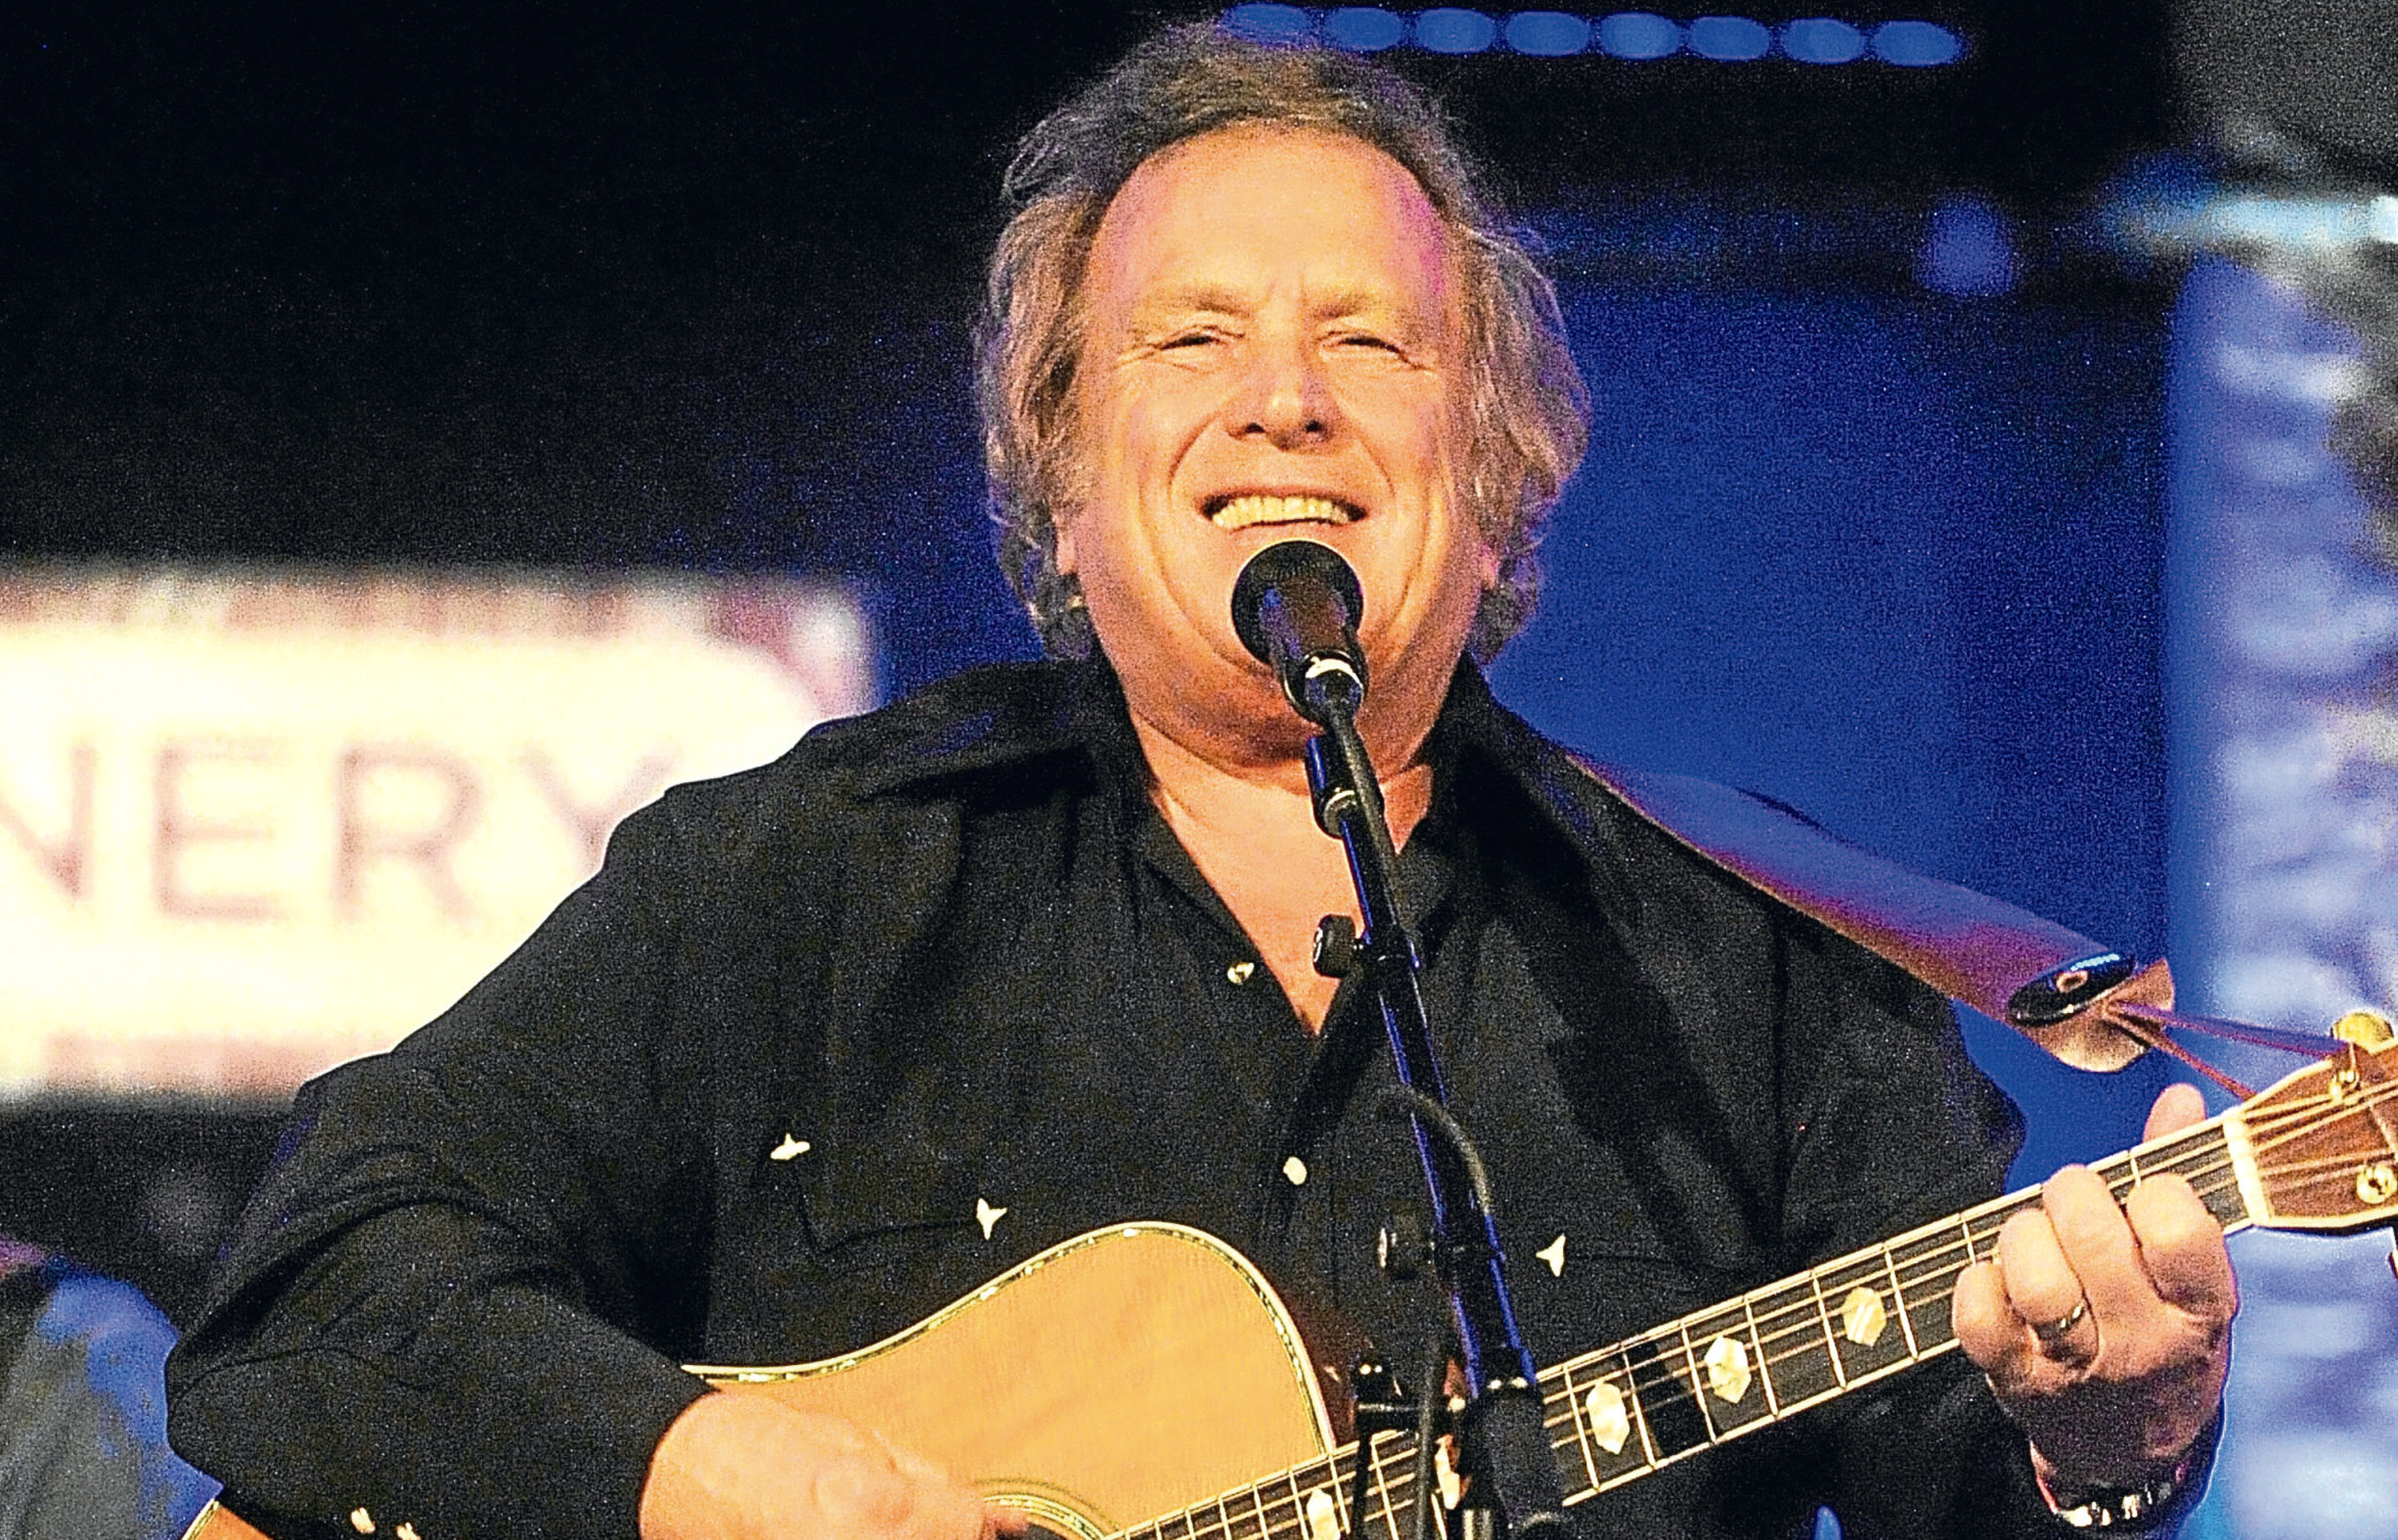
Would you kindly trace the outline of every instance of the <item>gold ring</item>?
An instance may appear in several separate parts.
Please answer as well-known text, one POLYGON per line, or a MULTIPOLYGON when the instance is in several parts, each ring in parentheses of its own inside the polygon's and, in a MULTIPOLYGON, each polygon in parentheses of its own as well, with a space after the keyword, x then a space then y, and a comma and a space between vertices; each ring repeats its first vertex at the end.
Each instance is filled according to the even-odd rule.
POLYGON ((2045 1345, 2055 1345, 2072 1332, 2088 1315, 2089 1303, 2086 1295, 2079 1298, 2073 1308, 2064 1316, 2046 1325, 2031 1323, 2030 1328, 2036 1338, 2045 1345))

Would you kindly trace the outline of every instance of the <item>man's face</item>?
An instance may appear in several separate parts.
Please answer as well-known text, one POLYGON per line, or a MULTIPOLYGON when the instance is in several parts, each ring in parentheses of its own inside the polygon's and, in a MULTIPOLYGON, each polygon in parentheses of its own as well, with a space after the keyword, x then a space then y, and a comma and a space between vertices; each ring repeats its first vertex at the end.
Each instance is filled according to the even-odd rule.
POLYGON ((1061 522, 1058 564, 1079 577, 1098 636, 1136 711, 1172 731, 1176 720, 1232 728, 1227 713, 1280 740, 1295 724, 1266 669, 1250 658, 1232 631, 1227 604, 1240 566, 1260 547, 1299 535, 1336 548, 1358 572, 1366 600, 1362 639, 1374 674, 1368 719, 1429 726, 1495 565, 1452 492, 1449 395, 1459 360, 1453 265, 1443 225, 1413 178, 1389 156, 1354 139, 1310 132, 1243 126, 1184 142, 1142 164, 1106 211, 1089 255, 1079 405, 1087 498, 1061 522))

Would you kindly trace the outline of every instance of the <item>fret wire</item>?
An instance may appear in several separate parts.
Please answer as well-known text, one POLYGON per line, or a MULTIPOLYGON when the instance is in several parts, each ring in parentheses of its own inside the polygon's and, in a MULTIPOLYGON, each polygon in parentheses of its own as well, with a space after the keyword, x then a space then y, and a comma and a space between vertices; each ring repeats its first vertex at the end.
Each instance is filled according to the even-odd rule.
POLYGON ((1299 1483, 1298 1471, 1293 1471, 1285 1474, 1285 1480, 1291 1489, 1293 1510, 1296 1531, 1301 1540, 1312 1540, 1304 1493, 1299 1483))
POLYGON ((1326 1464, 1324 1478, 1330 1490, 1341 1533, 1350 1540, 1362 1540, 1359 1518, 1352 1513, 1351 1480, 1354 1471, 1343 1471, 1342 1455, 1351 1445, 1335 1451, 1326 1464))
POLYGON ((1257 1515, 1258 1532, 1265 1540, 1273 1540, 1278 1533, 1277 1527, 1268 1517, 1264 1500, 1262 1487, 1252 1485, 1246 1493, 1257 1515))
POLYGON ((1881 1258, 1892 1289, 1892 1304, 1903 1330, 1910 1359, 1921 1357, 1910 1310, 1906 1304, 1904 1288, 1899 1279, 1895 1259, 1890 1246, 1886 1244, 1881 1250, 1881 1258))
POLYGON ((1355 1467, 1353 1457, 1359 1449, 1359 1445, 1354 1441, 1335 1450, 1330 1458, 1327 1478, 1333 1492, 1336 1510, 1342 1517, 1342 1534, 1352 1540, 1363 1540, 1362 1525, 1366 1520, 1362 1517, 1352 1512, 1351 1495, 1355 1467))
POLYGON ((1565 1413, 1591 1487, 1595 1489, 1601 1482, 1595 1444, 1589 1430, 1585 1428, 1581 1410, 1582 1390, 1574 1384, 1574 1365, 1563 1366, 1560 1378, 1563 1386, 1565 1413))
MULTIPOLYGON (((1799 1337, 1825 1334, 1824 1345, 1840 1387, 1848 1385, 1847 1369, 1831 1335, 1831 1312, 1822 1293, 1822 1281, 1831 1273, 1873 1259, 1894 1291, 1912 1360, 1928 1352, 1917 1337, 1904 1292, 1943 1283, 1953 1287, 1967 1261, 1981 1251, 1971 1227, 1974 1219, 2001 1219, 2039 1201, 2035 1190, 2002 1197, 1960 1216, 1818 1265, 1798 1280, 1814 1298, 1811 1308, 1797 1284, 1787 1282, 1752 1292, 1738 1302, 1747 1310, 1761 1359, 1770 1366, 1815 1350, 1813 1342, 1792 1353, 1774 1350, 1799 1337), (1901 1268, 1895 1254, 1898 1246, 1934 1235, 1943 1222, 1958 1227, 1963 1244, 1953 1239, 1915 1255, 1901 1268), (1754 1307, 1760 1295, 1786 1301, 1759 1317, 1754 1307), (1797 1328, 1782 1324, 1811 1311, 1814 1319, 1797 1328)), ((2223 1144, 2219 1119, 2168 1138, 2151 1151, 2147 1170, 2174 1169, 2204 1195, 2237 1187, 2237 1172, 2223 1144)), ((1554 1371, 1572 1390, 1574 1372, 1605 1373, 1600 1362, 1610 1354, 1647 1345, 1665 1348, 1668 1362, 1676 1349, 1693 1376, 1684 1386, 1704 1410, 1704 1379, 1685 1323, 1674 1323, 1576 1359, 1554 1371)), ((1646 1367, 1628 1360, 1621 1369, 1634 1392, 1628 1405, 1641 1434, 1645 1468, 1660 1466, 1640 1394, 1679 1381, 1667 1363, 1653 1359, 1646 1367)), ((1588 1436, 1569 1394, 1573 1436, 1578 1443, 1588 1436)), ((1711 1441, 1729 1435, 1707 1417, 1711 1441)), ((1396 1514, 1386 1492, 1386 1514, 1396 1514)))
POLYGON ((1744 1296, 1741 1302, 1742 1311, 1749 1324, 1749 1335, 1758 1360, 1758 1379, 1765 1393, 1768 1418, 1779 1418, 1779 1398, 1772 1382, 1767 1352, 1751 1300, 1754 1296, 1744 1296))
POLYGON ((1831 1313, 1822 1289, 1823 1268, 1809 1270, 1807 1276, 1826 1349, 1831 1361, 1837 1386, 1844 1389, 1848 1384, 1846 1370, 1840 1353, 1833 1330, 1831 1313))
MULTIPOLYGON (((1922 1291, 1929 1285, 1945 1285, 1952 1291, 1966 1264, 1960 1260, 1961 1245, 1953 1242, 1910 1259, 1902 1270, 1896 1266, 1894 1256, 1885 1256, 1885 1270, 1896 1289, 1922 1291)), ((1761 1357, 1768 1365, 1789 1362, 1801 1352, 1814 1350, 1812 1345, 1790 1353, 1773 1350, 1795 1337, 1816 1335, 1817 1323, 1755 1335, 1761 1357)), ((1677 1380, 1670 1368, 1658 1367, 1654 1374, 1634 1366, 1628 1378, 1637 1391, 1653 1390, 1677 1380)), ((1855 1256, 1825 1263, 1808 1276, 1820 1296, 1820 1276, 1853 1263, 1861 1257, 1855 1256)), ((1848 1374, 1835 1342, 1825 1342, 1839 1382, 1845 1386, 1848 1374)), ((1670 1329, 1628 1341, 1627 1347, 1665 1342, 1676 1334, 1670 1329)), ((1926 1350, 1914 1334, 1912 1317, 1902 1313, 1911 1345, 1910 1357, 1921 1357, 1926 1350)), ((1797 1303, 1769 1317, 1777 1320, 1807 1310, 1805 1303, 1797 1303)), ((1829 1327, 1828 1304, 1817 1309, 1823 1327, 1829 1327)))
POLYGON ((1706 1404, 1705 1380, 1698 1361, 1695 1345, 1689 1333, 1686 1316, 1683 1322, 1676 1323, 1674 1331, 1679 1340, 1683 1358, 1691 1372, 1688 1384, 1694 1402, 1700 1410, 1702 1424, 1708 1430, 1707 1442, 1711 1444, 1717 1440, 1718 1434, 1713 1419, 1706 1404))
MULTIPOLYGON (((1371 1489, 1382 1501, 1385 1523, 1392 1540, 1402 1540, 1397 1514, 1397 1505, 1392 1495, 1389 1476, 1387 1470, 1373 1442, 1369 1440, 1366 1446, 1371 1489)), ((1407 1476, 1412 1482, 1412 1470, 1407 1476)))

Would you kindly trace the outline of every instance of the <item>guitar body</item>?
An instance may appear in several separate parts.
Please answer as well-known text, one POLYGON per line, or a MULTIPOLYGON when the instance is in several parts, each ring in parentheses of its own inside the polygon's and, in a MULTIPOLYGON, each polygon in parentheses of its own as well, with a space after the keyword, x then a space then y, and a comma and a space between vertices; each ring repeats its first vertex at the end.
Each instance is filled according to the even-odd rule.
MULTIPOLYGON (((776 1368, 689 1366, 728 1393, 765 1395, 848 1418, 924 1455, 1063 1536, 1095 1540, 1327 1455, 1335 1436, 1316 1378, 1291 1315, 1252 1264, 1212 1236, 1182 1226, 1141 1222, 1090 1233, 1049 1250, 901 1334, 838 1359, 776 1368)), ((264 1540, 256 1529, 213 1503, 184 1540, 264 1540)))
POLYGON ((1057 1532, 1095 1540, 1329 1453, 1334 1437, 1312 1366, 1289 1313, 1251 1263, 1211 1235, 1153 1222, 1096 1231, 1054 1248, 907 1331, 851 1356, 784 1369, 693 1368, 731 1392, 770 1395, 850 1419, 925 1455, 1057 1532))

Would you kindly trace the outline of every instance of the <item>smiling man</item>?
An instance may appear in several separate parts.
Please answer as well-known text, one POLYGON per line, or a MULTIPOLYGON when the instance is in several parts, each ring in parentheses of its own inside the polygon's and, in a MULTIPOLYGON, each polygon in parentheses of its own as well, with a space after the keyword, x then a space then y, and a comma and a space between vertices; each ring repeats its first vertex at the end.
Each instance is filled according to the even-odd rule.
MULTIPOLYGON (((1310 965, 1317 918, 1355 911, 1343 853, 1315 827, 1300 758, 1307 730, 1233 633, 1227 598, 1248 556, 1295 534, 1334 547, 1359 574, 1373 691, 1361 723, 1384 787, 1456 1107, 1491 1161, 1527 1340, 1553 1362, 1989 1197, 2014 1149, 2014 1112, 1964 1058, 1945 1001, 1666 839, 1490 698, 1477 670, 1530 612, 1532 533, 1580 454, 1580 398, 1546 284, 1488 209, 1429 104, 1394 76, 1351 57, 1250 46, 1200 28, 1167 33, 1034 131, 1009 178, 1018 210, 996 255, 981 381, 1004 560, 1056 662, 968 675, 878 714, 821 730, 771 768, 673 793, 618 832, 605 869, 487 982, 409 1043, 316 1083, 176 1372, 175 1438, 251 1517, 430 1539, 453 1534, 974 1537, 1022 1522, 916 1455, 870 1399, 840 1416, 710 1389, 681 1363, 788 1363, 855 1353, 1076 1235, 1134 1220, 1174 1220, 1221 1236, 1296 1296, 1352 1316, 1399 1363, 1415 1362, 1427 1318, 1373 1270, 1373 1235, 1417 1184, 1407 1136, 1369 1111, 1389 1077, 1363 991, 1310 965)), ((2033 1535, 2154 1524, 2204 1465, 2235 1297, 2219 1232, 2184 1182, 2153 1178, 2120 1210, 2093 1176, 2065 1172, 1956 1289, 1956 1355, 1598 1496, 1578 1511, 1599 1535, 1799 1536, 1829 1503, 1857 1535, 2033 1535)), ((1045 1417, 1029 1371, 945 1391, 944 1414, 973 1428, 1045 1417)), ((1135 1437, 1168 1450, 1238 1436, 1237 1412, 1135 1437)), ((1726 1371, 1710 1393, 1740 1406, 1751 1381, 1726 1371)))

